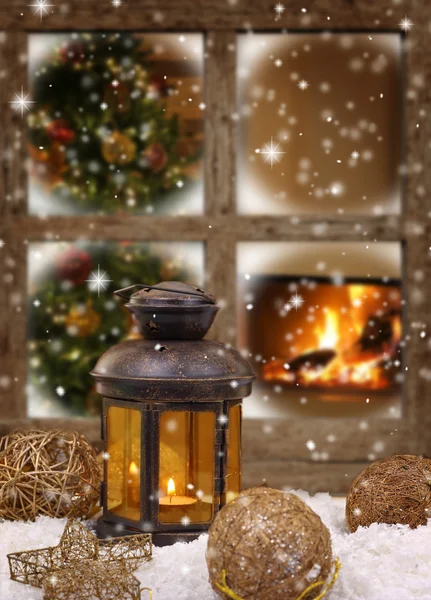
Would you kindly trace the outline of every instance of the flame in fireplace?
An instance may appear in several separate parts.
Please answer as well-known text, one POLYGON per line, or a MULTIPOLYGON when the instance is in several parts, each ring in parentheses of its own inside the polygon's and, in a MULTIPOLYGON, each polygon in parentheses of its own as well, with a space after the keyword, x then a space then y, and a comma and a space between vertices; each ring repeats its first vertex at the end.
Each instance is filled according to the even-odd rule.
POLYGON ((315 331, 318 341, 318 348, 322 349, 329 348, 335 348, 339 340, 338 321, 338 317, 336 311, 330 309, 326 309, 325 314, 325 326, 322 331, 318 326, 315 331))
POLYGON ((402 330, 400 301, 390 303, 381 297, 383 291, 378 286, 353 284, 348 286, 349 310, 340 311, 343 304, 333 302, 339 309, 324 307, 320 322, 299 346, 302 338, 295 340, 295 355, 290 358, 273 358, 262 366, 263 380, 273 382, 282 382, 286 384, 322 387, 348 387, 379 390, 394 386, 396 369, 400 364, 400 344, 402 330))

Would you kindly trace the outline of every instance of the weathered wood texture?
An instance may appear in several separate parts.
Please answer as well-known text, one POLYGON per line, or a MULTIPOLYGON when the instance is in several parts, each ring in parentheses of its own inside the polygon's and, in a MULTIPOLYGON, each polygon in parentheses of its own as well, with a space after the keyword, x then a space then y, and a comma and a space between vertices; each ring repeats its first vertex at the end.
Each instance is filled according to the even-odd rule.
MULTIPOLYGON (((229 2, 222 0, 127 0, 117 9, 108 1, 91 0, 58 4, 41 22, 26 0, 0 1, 0 25, 6 32, 0 39, 0 153, 2 164, 0 175, 0 237, 6 244, 0 251, 0 274, 8 276, 0 284, 0 434, 31 422, 26 418, 26 257, 28 241, 89 239, 94 240, 202 240, 206 245, 207 284, 224 303, 211 336, 235 344, 236 308, 236 242, 245 240, 336 241, 400 241, 404 244, 406 317, 406 380, 403 419, 358 421, 353 419, 250 420, 244 421, 244 485, 251 485, 265 477, 269 484, 345 493, 349 483, 368 460, 397 451, 431 452, 431 385, 428 334, 421 338, 421 331, 431 332, 431 312, 427 287, 431 277, 431 171, 429 147, 431 136, 431 55, 429 51, 430 6, 422 0, 410 0, 399 4, 365 0, 298 0, 284 3, 286 11, 277 19, 272 1, 256 0, 229 2), (79 29, 178 31, 206 31, 205 86, 205 215, 201 217, 31 217, 26 214, 25 121, 8 104, 21 89, 27 90, 26 57, 28 32, 79 29), (237 132, 236 127, 236 32, 254 29, 263 31, 300 30, 395 30, 406 14, 414 24, 406 43, 405 76, 406 85, 404 117, 406 130, 405 191, 403 215, 397 216, 327 218, 319 215, 302 217, 240 216, 235 214, 237 132), (312 454, 305 445, 312 438, 317 448, 312 454)), ((96 441, 100 433, 97 420, 77 419, 67 423, 96 441)), ((32 420, 35 425, 65 425, 64 420, 32 420)))
POLYGON ((342 495, 346 494, 352 481, 361 470, 365 467, 367 463, 362 462, 337 462, 321 463, 305 461, 274 460, 270 461, 255 460, 251 462, 246 459, 243 464, 243 476, 242 485, 244 489, 266 482, 269 487, 291 489, 303 489, 310 493, 325 492, 342 495))
POLYGON ((99 29, 134 30, 138 29, 163 30, 247 30, 254 29, 279 30, 283 28, 296 29, 323 29, 336 28, 355 29, 360 28, 372 30, 392 29, 406 14, 411 15, 415 0, 406 1, 401 4, 390 4, 365 0, 291 0, 284 3, 286 10, 277 20, 274 10, 276 1, 260 0, 127 0, 117 9, 109 2, 101 3, 97 0, 88 0, 84 3, 64 3, 52 9, 52 13, 46 16, 42 23, 38 23, 38 18, 33 16, 33 11, 25 0, 12 0, 0 6, 0 21, 5 29, 12 28, 27 30, 67 30, 72 27, 76 29, 99 29))

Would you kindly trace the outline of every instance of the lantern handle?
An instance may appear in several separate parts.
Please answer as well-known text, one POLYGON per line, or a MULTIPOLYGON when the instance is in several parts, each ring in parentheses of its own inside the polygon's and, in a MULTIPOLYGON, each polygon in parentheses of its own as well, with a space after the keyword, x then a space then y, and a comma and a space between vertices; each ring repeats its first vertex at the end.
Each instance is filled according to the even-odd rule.
POLYGON ((156 290, 182 294, 187 295, 192 295, 197 296, 206 300, 211 304, 215 304, 215 299, 212 295, 207 292, 205 292, 199 288, 195 288, 196 290, 195 292, 182 290, 177 290, 170 288, 149 285, 139 284, 135 284, 115 291, 113 293, 129 301, 132 294, 126 296, 125 292, 134 288, 143 289, 156 289, 156 290))

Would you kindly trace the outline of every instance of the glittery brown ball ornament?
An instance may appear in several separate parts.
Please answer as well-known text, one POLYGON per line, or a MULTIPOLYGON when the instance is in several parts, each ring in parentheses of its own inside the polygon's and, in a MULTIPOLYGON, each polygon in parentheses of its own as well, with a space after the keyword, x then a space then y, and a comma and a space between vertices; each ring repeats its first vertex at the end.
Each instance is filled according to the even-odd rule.
POLYGON ((413 455, 395 455, 374 462, 363 470, 353 482, 346 499, 346 518, 349 529, 353 532, 360 526, 367 527, 373 523, 400 524, 406 524, 413 528, 426 523, 431 514, 431 459, 413 455))
POLYGON ((334 565, 331 546, 330 533, 317 514, 300 499, 296 495, 269 488, 258 487, 247 490, 223 508, 218 514, 209 530, 209 537, 206 557, 211 585, 219 597, 227 599, 236 598, 243 600, 295 600, 299 598, 309 600, 316 599, 330 582, 334 565), (321 585, 311 586, 319 581, 321 585), (310 591, 303 595, 311 585, 310 591))

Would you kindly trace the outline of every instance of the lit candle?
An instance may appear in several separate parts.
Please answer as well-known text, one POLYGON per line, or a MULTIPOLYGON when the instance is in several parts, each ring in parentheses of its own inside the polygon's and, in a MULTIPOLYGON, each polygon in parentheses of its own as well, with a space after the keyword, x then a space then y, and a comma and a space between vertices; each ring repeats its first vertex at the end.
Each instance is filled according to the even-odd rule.
POLYGON ((139 507, 140 503, 140 471, 138 465, 132 460, 129 465, 129 474, 127 490, 128 502, 128 506, 139 507))
POLYGON ((197 499, 184 496, 177 496, 176 493, 175 483, 172 477, 168 480, 167 492, 167 496, 164 496, 159 499, 159 504, 165 506, 185 506, 195 504, 197 501, 197 499))

